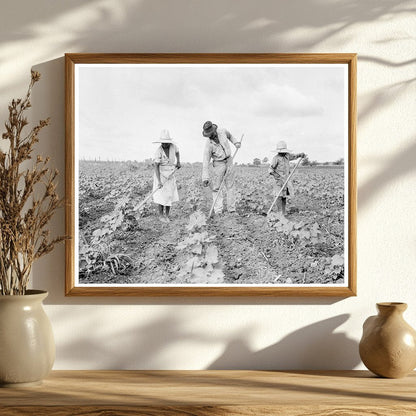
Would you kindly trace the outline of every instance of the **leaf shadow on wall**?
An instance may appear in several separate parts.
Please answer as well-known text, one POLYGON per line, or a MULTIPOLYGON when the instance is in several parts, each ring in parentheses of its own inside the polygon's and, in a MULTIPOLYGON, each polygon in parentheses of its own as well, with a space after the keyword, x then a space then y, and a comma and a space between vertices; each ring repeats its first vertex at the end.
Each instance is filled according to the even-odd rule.
POLYGON ((379 172, 358 188, 358 195, 359 207, 363 207, 369 203, 373 199, 387 186, 391 183, 398 180, 416 169, 415 160, 416 162, 416 137, 411 145, 392 156, 387 160, 385 162, 379 172))
MULTIPOLYGON (((336 7, 329 6, 328 2, 295 0, 288 2, 284 0, 243 0, 238 2, 217 0, 208 2, 183 0, 175 0, 175 7, 166 7, 166 0, 143 1, 129 0, 118 2, 99 0, 60 2, 48 0, 38 0, 35 7, 22 7, 20 2, 10 2, 0 17, 0 46, 19 43, 14 54, 8 47, 3 59, 0 53, 0 64, 15 61, 27 66, 34 64, 33 59, 37 56, 60 56, 64 52, 116 52, 121 53, 148 52, 307 52, 332 38, 342 46, 351 35, 344 33, 351 27, 414 12, 410 0, 398 0, 360 1, 338 2, 336 7), (22 50, 26 42, 31 52, 26 54, 22 50)), ((0 96, 11 87, 15 88, 19 81, 12 72, 4 85, 0 85, 0 96)))
POLYGON ((231 369, 272 369, 287 370, 300 368, 304 370, 313 369, 338 369, 353 368, 361 362, 358 352, 358 343, 341 332, 335 333, 336 328, 346 322, 351 315, 343 314, 320 321, 299 329, 286 336, 280 341, 272 345, 257 351, 252 351, 247 338, 237 338, 229 342, 222 355, 210 364, 207 368, 212 370, 231 369))
MULTIPOLYGON (((132 52, 132 38, 137 39, 135 51, 154 52, 179 51, 176 46, 181 37, 196 29, 200 36, 195 36, 181 43, 181 52, 261 51, 262 47, 269 50, 272 43, 274 50, 297 52, 319 47, 319 43, 355 24, 375 21, 386 15, 410 13, 408 1, 393 2, 382 0, 375 6, 373 2, 365 1, 349 2, 333 9, 315 1, 308 4, 309 13, 299 13, 304 7, 304 2, 298 0, 291 2, 264 0, 257 3, 242 1, 237 8, 230 7, 227 2, 218 1, 192 4, 184 0, 178 0, 173 10, 165 8, 163 1, 136 3, 130 2, 115 6, 120 13, 112 14, 109 5, 97 0, 89 3, 94 13, 85 12, 85 19, 57 46, 49 45, 48 55, 61 56, 63 46, 70 52, 132 52), (313 29, 323 29, 315 36, 291 36, 289 41, 287 35, 296 28, 313 29), (170 44, 165 34, 179 26, 182 30, 172 37, 175 44, 170 44), (193 15, 193 19, 183 19, 187 12, 193 15), (218 36, 211 37, 213 29, 218 36), (95 20, 86 24, 87 18, 95 20)), ((39 63, 34 68, 42 73, 43 79, 36 88, 33 95, 33 119, 52 117, 52 124, 42 135, 38 148, 39 153, 49 154, 53 162, 61 173, 59 191, 63 195, 63 174, 65 170, 64 141, 64 58, 39 63)), ((115 303, 156 304, 170 304, 196 302, 188 299, 112 299, 110 303, 108 298, 82 299, 64 298, 64 253, 62 245, 48 256, 35 263, 34 272, 36 286, 48 289, 50 294, 45 303, 56 304, 64 303, 103 304, 115 303)), ((395 156, 390 156, 376 175, 358 189, 359 196, 358 203, 360 208, 369 203, 386 185, 413 170, 416 157, 416 148, 414 145, 395 156)), ((359 108, 359 124, 367 122, 380 107, 387 107, 398 97, 386 87, 371 94, 369 105, 359 108)), ((25 30, 20 32, 19 40, 29 40, 38 33, 31 30, 31 25, 37 22, 46 27, 50 23, 43 13, 34 13, 28 8, 20 11, 25 30)), ((85 2, 75 1, 70 4, 57 2, 48 13, 55 20, 84 7, 85 2)), ((413 64, 412 59, 398 63, 377 57, 363 56, 363 61, 373 64, 404 67, 413 64)), ((52 219, 52 228, 62 235, 64 228, 64 209, 52 219)), ((395 91, 401 95, 414 80, 410 79, 393 85, 395 91)), ((287 301, 269 299, 269 303, 306 304, 306 299, 294 298, 287 301)), ((230 304, 229 299, 207 300, 211 304, 230 304)), ((258 298, 242 300, 232 299, 237 303, 256 303, 258 298)), ((2 37, 0 44, 14 40, 9 29, 9 37, 2 37)), ((314 303, 321 304, 334 303, 327 299, 317 299, 314 303)), ((49 0, 39 0, 48 5, 49 0)), ((9 22, 2 29, 7 31, 9 22)), ((206 302, 200 297, 197 302, 206 302)))
POLYGON ((207 370, 237 369, 264 370, 301 370, 351 369, 360 363, 358 351, 358 343, 343 332, 335 332, 337 328, 345 323, 350 318, 349 314, 338 315, 306 326, 295 331, 274 344, 257 351, 249 347, 254 327, 241 328, 237 335, 224 336, 212 334, 201 329, 189 328, 180 317, 167 313, 150 320, 143 325, 130 326, 126 328, 112 326, 111 318, 107 323, 110 328, 103 328, 95 319, 100 320, 99 316, 92 315, 89 321, 81 320, 62 311, 57 313, 56 319, 60 321, 60 326, 69 329, 75 320, 80 323, 70 331, 72 335, 70 342, 65 342, 65 337, 58 337, 57 357, 62 366, 69 362, 76 362, 80 368, 132 369, 152 369, 161 367, 169 369, 180 367, 192 368, 200 359, 201 354, 208 355, 207 346, 220 344, 225 346, 223 353, 206 366, 207 370), (172 356, 178 354, 177 360, 172 361, 172 356), (183 349, 187 350, 186 356, 180 353, 183 349))

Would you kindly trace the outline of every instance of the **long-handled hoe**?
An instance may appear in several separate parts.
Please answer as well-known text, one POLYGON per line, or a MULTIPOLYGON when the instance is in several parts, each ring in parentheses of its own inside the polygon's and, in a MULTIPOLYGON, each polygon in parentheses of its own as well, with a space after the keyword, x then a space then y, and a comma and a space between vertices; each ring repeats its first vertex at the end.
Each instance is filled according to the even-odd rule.
MULTIPOLYGON (((210 210, 208 215, 208 219, 211 217, 216 203, 219 196, 225 183, 225 180, 228 174, 233 167, 234 166, 229 166, 231 167, 227 168, 222 180, 216 196, 213 202, 210 210)), ((236 148, 232 158, 233 163, 234 163, 234 159, 239 149, 240 148, 236 148)), ((241 137, 240 142, 241 145, 244 135, 244 133, 241 137)))
MULTIPOLYGON (((136 205, 133 209, 135 212, 140 210, 146 203, 160 188, 157 188, 151 192, 140 204, 136 205)), ((179 168, 175 168, 172 172, 167 178, 165 182, 162 186, 163 189, 164 184, 165 184, 172 178, 174 174, 178 169, 179 168)))

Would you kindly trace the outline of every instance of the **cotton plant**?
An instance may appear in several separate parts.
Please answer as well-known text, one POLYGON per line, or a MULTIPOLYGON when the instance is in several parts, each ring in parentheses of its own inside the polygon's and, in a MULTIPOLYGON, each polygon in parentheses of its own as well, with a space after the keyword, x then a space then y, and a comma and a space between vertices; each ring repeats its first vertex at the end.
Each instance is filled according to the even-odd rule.
POLYGON ((185 252, 189 255, 188 259, 179 272, 179 276, 184 277, 191 283, 198 283, 219 284, 224 283, 224 274, 221 265, 217 246, 213 244, 216 236, 209 235, 206 229, 207 225, 207 217, 200 211, 195 211, 190 217, 186 228, 189 232, 188 236, 176 246, 176 249, 185 252))

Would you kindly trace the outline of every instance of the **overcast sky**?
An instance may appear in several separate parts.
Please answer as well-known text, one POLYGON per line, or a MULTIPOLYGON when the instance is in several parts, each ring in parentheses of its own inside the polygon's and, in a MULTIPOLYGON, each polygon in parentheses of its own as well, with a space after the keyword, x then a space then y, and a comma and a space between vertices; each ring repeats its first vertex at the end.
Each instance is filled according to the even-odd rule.
POLYGON ((279 140, 285 140, 293 152, 305 152, 311 160, 334 161, 344 156, 344 143, 347 139, 347 100, 347 65, 183 65, 78 65, 78 111, 76 117, 78 127, 77 142, 80 159, 123 160, 141 160, 152 158, 158 145, 151 143, 159 138, 162 129, 167 129, 179 147, 183 162, 201 161, 205 139, 202 135, 202 125, 207 119, 227 129, 237 138, 244 134, 243 144, 235 162, 243 163, 252 162, 255 157, 273 157, 272 150, 279 140))

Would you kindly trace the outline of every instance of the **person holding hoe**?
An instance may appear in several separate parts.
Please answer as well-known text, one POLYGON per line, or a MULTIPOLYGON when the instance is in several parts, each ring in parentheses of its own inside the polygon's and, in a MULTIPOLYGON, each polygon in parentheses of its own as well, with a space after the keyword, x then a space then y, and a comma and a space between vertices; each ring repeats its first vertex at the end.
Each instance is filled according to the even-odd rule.
POLYGON ((277 154, 273 158, 268 172, 275 178, 274 189, 276 197, 280 193, 277 202, 278 212, 281 212, 285 217, 286 213, 286 208, 287 198, 293 195, 294 190, 291 180, 287 181, 290 171, 290 160, 292 160, 305 157, 305 153, 293 154, 287 149, 287 145, 285 141, 278 141, 276 148, 272 151, 277 154), (285 189, 282 189, 283 185, 285 189))
POLYGON ((159 219, 163 222, 169 222, 169 216, 171 207, 173 203, 179 201, 178 189, 177 188, 176 179, 174 175, 175 170, 181 168, 179 150, 175 143, 173 142, 168 130, 162 130, 159 140, 152 142, 161 144, 156 151, 154 159, 154 170, 153 191, 155 191, 153 195, 153 201, 158 205, 159 219))
POLYGON ((241 148, 241 143, 227 130, 223 128, 218 128, 218 126, 210 121, 206 121, 203 125, 202 135, 207 138, 205 145, 203 157, 202 180, 203 186, 207 187, 210 182, 209 164, 212 158, 213 172, 211 182, 212 186, 213 206, 215 214, 221 214, 223 210, 223 191, 219 189, 224 179, 224 185, 227 195, 227 209, 229 213, 234 213, 236 210, 235 206, 236 202, 235 191, 234 187, 235 181, 235 172, 233 168, 233 161, 230 142, 237 148, 241 148))

